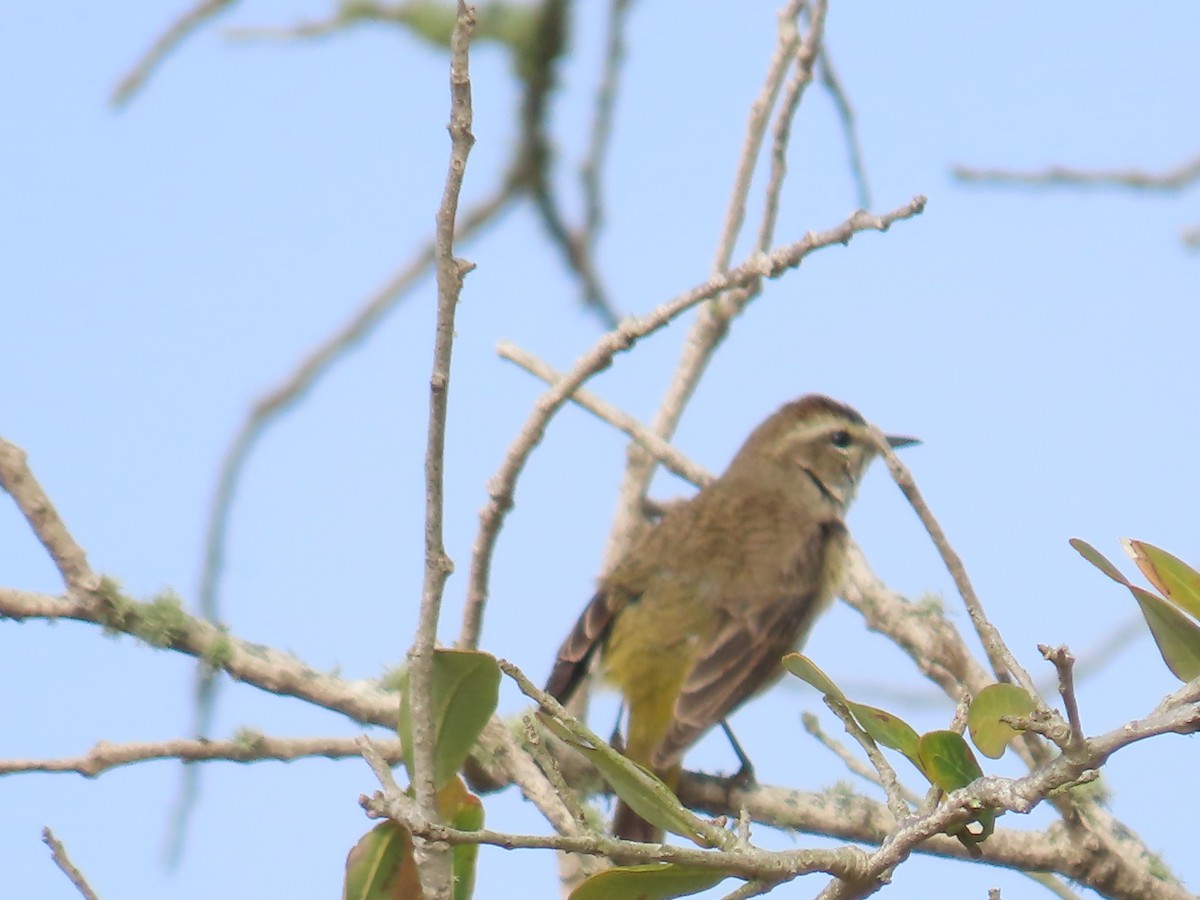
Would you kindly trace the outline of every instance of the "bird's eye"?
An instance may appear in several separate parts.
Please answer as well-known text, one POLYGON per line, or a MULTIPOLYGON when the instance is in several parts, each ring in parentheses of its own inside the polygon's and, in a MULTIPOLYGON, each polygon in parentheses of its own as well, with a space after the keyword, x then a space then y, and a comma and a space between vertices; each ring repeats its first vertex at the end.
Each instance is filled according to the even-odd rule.
POLYGON ((830 437, 831 442, 836 448, 844 449, 850 446, 853 440, 851 435, 848 431, 840 430, 833 433, 830 437))

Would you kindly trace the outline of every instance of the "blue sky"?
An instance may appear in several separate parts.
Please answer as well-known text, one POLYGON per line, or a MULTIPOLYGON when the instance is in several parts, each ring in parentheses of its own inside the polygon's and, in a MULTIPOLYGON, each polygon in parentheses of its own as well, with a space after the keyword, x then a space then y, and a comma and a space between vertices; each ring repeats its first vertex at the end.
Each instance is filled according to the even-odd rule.
MULTIPOLYGON (((719 471, 754 425, 785 401, 815 389, 850 402, 883 427, 925 439, 904 457, 969 569, 984 603, 1024 663, 1049 678, 1034 645, 1065 642, 1082 654, 1130 622, 1131 601, 1066 546, 1078 534, 1117 559, 1119 536, 1141 537, 1198 562, 1194 344, 1199 259, 1183 250, 1177 233, 1200 220, 1194 196, 1075 190, 1037 192, 963 186, 948 175, 953 164, 1170 168, 1200 149, 1194 101, 1200 9, 1181 3, 1136 10, 1116 4, 940 4, 833 4, 827 41, 858 116, 877 211, 928 194, 925 215, 817 254, 768 289, 736 326, 690 406, 675 442, 697 461, 719 471)), ((205 515, 220 457, 250 404, 364 301, 430 235, 448 153, 445 55, 393 29, 366 28, 299 45, 226 40, 224 26, 286 23, 323 12, 321 4, 246 3, 174 54, 126 110, 107 106, 109 90, 175 12, 139 1, 98 9, 29 3, 0 10, 0 173, 0 434, 21 447, 95 566, 143 597, 168 586, 194 601, 205 515)), ((428 278, 256 448, 246 472, 231 532, 223 617, 236 635, 292 651, 314 666, 370 678, 401 659, 410 641, 421 585, 422 463, 435 289, 428 278)), ((336 896, 346 850, 369 826, 355 800, 375 784, 362 762, 208 766, 185 857, 173 872, 160 859, 178 766, 146 763, 101 776, 9 776, 0 785, 0 838, 6 885, 19 896, 75 897, 39 841, 50 824, 103 897, 336 896)), ((775 3, 692 5, 676 1, 635 5, 608 179, 609 206, 599 265, 622 312, 644 312, 704 279, 709 271, 746 119, 774 41, 775 3)), ((458 314, 447 459, 446 546, 459 568, 448 584, 443 638, 454 638, 484 489, 542 386, 494 354, 504 338, 565 369, 601 335, 528 208, 519 208, 460 251, 475 263, 458 314)), ((591 593, 625 458, 621 435, 570 407, 556 418, 523 478, 498 547, 483 646, 543 679, 558 643, 591 593)), ((0 623, 0 757, 80 754, 97 741, 162 740, 188 732, 192 663, 74 623, 0 623)), ((1167 737, 1124 750, 1106 769, 1113 811, 1196 888, 1183 741, 1167 737)), ((837 681, 928 728, 943 727, 951 712, 906 660, 839 604, 817 627, 809 651, 837 681)), ((778 242, 838 224, 857 205, 832 104, 814 87, 796 124, 778 242)), ((967 630, 947 573, 881 466, 864 485, 850 527, 880 575, 907 595, 940 594, 967 630)), ((849 776, 799 729, 799 711, 823 708, 811 691, 784 686, 734 720, 763 780, 817 791, 849 776)), ((464 204, 491 192, 513 142, 514 81, 500 51, 480 46, 472 55, 476 120, 464 204)), ((574 170, 584 149, 603 32, 600 4, 584 4, 552 117, 568 209, 579 212, 574 170)), ((1144 636, 1080 686, 1085 729, 1100 732, 1148 711, 1174 683, 1144 636)), ((678 325, 623 356, 590 387, 644 420, 653 416, 686 332, 678 325)), ((245 724, 276 735, 357 734, 340 717, 227 683, 213 733, 224 737, 245 724)), ((12 505, 0 503, 0 584, 56 592, 56 573, 12 505)), ((999 885, 1018 897, 1036 890, 1017 875, 938 862, 902 867, 891 895, 920 897, 932 872, 966 897, 999 885)), ((536 897, 556 889, 551 856, 484 850, 479 897, 501 897, 515 878, 536 897)), ((531 807, 506 795, 487 801, 490 827, 541 831, 531 807)), ((735 766, 719 740, 698 746, 691 764, 716 770, 735 766)), ((660 476, 656 493, 673 497, 687 488, 660 476)), ((780 896, 811 896, 816 884, 799 881, 780 896)), ((807 845, 809 837, 763 837, 778 846, 807 845)), ((522 708, 506 688, 503 712, 522 708)))

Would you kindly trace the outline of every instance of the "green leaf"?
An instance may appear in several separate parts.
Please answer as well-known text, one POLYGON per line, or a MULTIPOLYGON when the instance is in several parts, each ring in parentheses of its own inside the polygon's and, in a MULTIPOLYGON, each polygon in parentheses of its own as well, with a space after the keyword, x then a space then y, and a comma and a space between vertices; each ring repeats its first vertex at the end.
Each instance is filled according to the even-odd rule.
POLYGON ((867 734, 878 744, 899 751, 920 768, 917 755, 919 737, 913 728, 900 718, 882 709, 849 701, 848 708, 867 734))
POLYGON ((348 855, 342 900, 419 900, 423 895, 408 830, 390 821, 383 821, 362 837, 348 855))
MULTIPOLYGON (((1071 539, 1071 545, 1098 568, 1111 578, 1129 589, 1137 601, 1158 647, 1161 656, 1172 673, 1182 681, 1187 682, 1200 675, 1200 625, 1173 604, 1130 582, 1106 559, 1087 543, 1077 539, 1071 539)), ((1165 566, 1153 566, 1156 577, 1162 577, 1165 566)), ((1173 577, 1186 578, 1183 574, 1173 573, 1173 577)), ((1138 542, 1138 549, 1150 546, 1138 542)), ((1156 563, 1162 563, 1162 557, 1155 557, 1156 563)), ((1135 560, 1141 568, 1141 563, 1135 554, 1135 560)))
POLYGON ((1171 554, 1145 542, 1127 539, 1122 542, 1126 550, 1149 581, 1170 601, 1196 619, 1200 619, 1200 574, 1181 560, 1171 554))
POLYGON ((608 745, 585 743, 560 722, 547 714, 538 716, 553 734, 573 747, 588 758, 616 793, 639 816, 656 827, 687 838, 702 846, 709 845, 696 828, 696 816, 681 804, 674 792, 659 778, 650 771, 629 759, 608 745))
MULTIPOLYGON (((469 791, 461 777, 455 776, 438 792, 439 813, 445 822, 458 830, 475 831, 482 829, 484 822, 484 810, 480 798, 469 791)), ((479 844, 465 843, 452 846, 453 900, 469 900, 473 894, 479 844)))
POLYGON ((1123 585, 1129 586, 1129 582, 1121 572, 1105 557, 1091 545, 1079 538, 1071 538, 1068 543, 1087 560, 1113 580, 1123 585))
MULTIPOLYGON (((493 656, 477 651, 439 649, 435 651, 433 663, 432 704, 435 739, 435 786, 439 789, 446 785, 457 773, 495 709, 498 701, 500 671, 493 656)), ((413 772, 411 718, 409 696, 410 680, 406 677, 403 681, 398 732, 404 746, 405 764, 411 776, 413 772)))
POLYGON ((844 705, 848 705, 848 701, 843 693, 821 669, 807 657, 799 653, 790 653, 783 658, 782 662, 785 669, 808 683, 825 696, 831 697, 844 705))
MULTIPOLYGON (((394 20, 409 27, 415 35, 424 39, 435 46, 449 49, 451 35, 456 23, 456 12, 453 5, 435 0, 408 0, 404 3, 399 4, 393 13, 394 20)), ((352 14, 357 13, 358 5, 352 2, 347 4, 352 14)), ((368 10, 370 5, 364 5, 368 10)))
POLYGON ((960 734, 947 730, 940 730, 923 734, 918 741, 918 756, 922 769, 933 784, 945 792, 950 792, 967 785, 984 775, 969 746, 960 734))
POLYGON ((1130 585, 1130 589, 1136 598, 1164 661, 1172 673, 1183 682, 1188 682, 1200 675, 1200 626, 1174 605, 1152 593, 1136 586, 1130 585))
POLYGON ((967 722, 972 741, 982 754, 994 759, 1000 758, 1009 742, 1020 733, 1010 725, 1000 720, 1000 716, 1029 716, 1036 708, 1034 700, 1022 689, 1012 684, 996 683, 983 688, 970 703, 967 722))
POLYGON ((648 864, 608 869, 585 880, 569 896, 569 900, 663 900, 695 894, 713 887, 732 875, 718 870, 670 864, 648 864))

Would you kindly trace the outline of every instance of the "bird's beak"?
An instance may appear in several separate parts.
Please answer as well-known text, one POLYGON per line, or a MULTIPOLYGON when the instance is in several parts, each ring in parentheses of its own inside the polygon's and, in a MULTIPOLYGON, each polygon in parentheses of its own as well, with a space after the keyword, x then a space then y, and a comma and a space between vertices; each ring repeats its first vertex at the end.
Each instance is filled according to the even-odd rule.
POLYGON ((921 444, 920 440, 916 438, 907 436, 887 435, 886 439, 891 448, 896 449, 921 444))

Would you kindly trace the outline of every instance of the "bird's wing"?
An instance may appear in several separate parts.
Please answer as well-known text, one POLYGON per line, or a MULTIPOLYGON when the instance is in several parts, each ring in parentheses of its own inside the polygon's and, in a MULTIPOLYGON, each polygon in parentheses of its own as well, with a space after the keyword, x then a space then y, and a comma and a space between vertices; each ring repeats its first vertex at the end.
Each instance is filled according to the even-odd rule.
MULTIPOLYGON (((711 727, 725 718, 743 702, 771 681, 778 672, 782 656, 792 649, 799 635, 786 620, 790 614, 774 628, 762 634, 757 627, 752 629, 744 619, 727 619, 701 658, 697 659, 675 704, 674 721, 655 754, 654 765, 664 767, 675 764, 686 749, 711 727)), ((785 604, 791 609, 802 612, 804 601, 785 604)), ((762 612, 779 613, 784 604, 762 612)))
POLYGON ((656 570, 663 543, 669 546, 676 539, 680 526, 688 524, 686 518, 677 514, 688 502, 675 505, 662 520, 644 533, 613 571, 603 578, 599 588, 562 644, 544 690, 565 705, 587 674, 594 656, 604 646, 617 614, 628 605, 637 601, 656 570))
POLYGON ((696 659, 674 707, 674 721, 654 756, 655 767, 677 764, 684 751, 706 731, 726 717, 752 695, 769 685, 780 672, 780 662, 805 636, 837 585, 827 585, 826 559, 833 544, 844 536, 844 527, 839 521, 818 525, 814 539, 797 541, 791 563, 773 573, 749 573, 740 584, 743 594, 722 599, 722 620, 712 639, 696 659), (836 535, 828 534, 830 528, 840 532, 836 535))
POLYGON ((587 673, 595 653, 603 645, 618 609, 624 605, 615 591, 607 591, 602 588, 593 597, 582 613, 560 648, 544 690, 565 705, 587 673))

